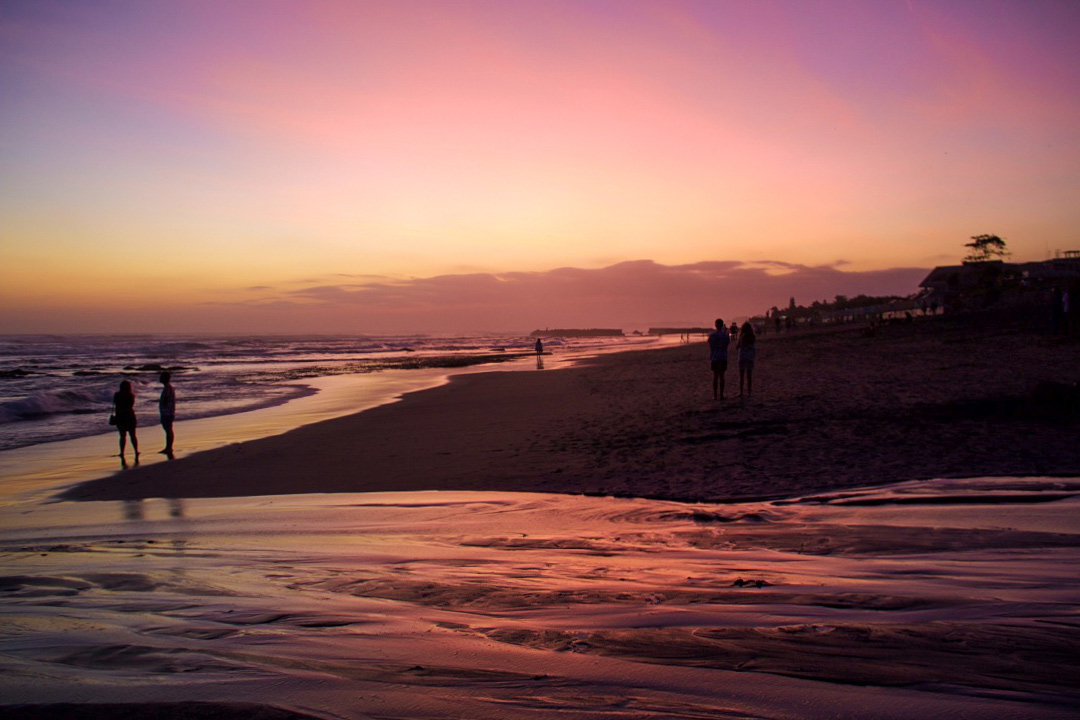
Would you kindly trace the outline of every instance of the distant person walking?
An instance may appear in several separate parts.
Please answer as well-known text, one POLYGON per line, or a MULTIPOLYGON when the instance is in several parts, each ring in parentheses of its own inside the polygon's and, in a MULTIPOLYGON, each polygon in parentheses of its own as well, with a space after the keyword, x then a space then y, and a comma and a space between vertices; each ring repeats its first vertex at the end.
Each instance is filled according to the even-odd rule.
POLYGON ((714 400, 724 398, 725 386, 725 375, 728 365, 728 356, 730 344, 730 336, 723 320, 718 318, 715 322, 715 331, 709 335, 707 342, 710 349, 710 362, 713 378, 712 384, 714 400))
POLYGON ((752 396, 752 383, 754 363, 756 355, 756 336, 752 326, 748 320, 741 327, 737 343, 740 384, 740 397, 743 396, 744 382, 747 397, 752 396))
POLYGON ((113 395, 113 412, 117 430, 119 434, 119 447, 121 460, 126 462, 126 439, 129 434, 134 452, 137 463, 139 454, 136 431, 137 421, 134 409, 135 397, 130 381, 125 380, 120 383, 119 390, 113 395))
POLYGON ((1055 336, 1059 335, 1062 330, 1064 315, 1064 308, 1063 304, 1064 300, 1062 290, 1056 286, 1051 289, 1050 301, 1051 303, 1051 334, 1055 336))
POLYGON ((535 352, 538 357, 543 354, 543 344, 541 338, 538 337, 535 342, 534 348, 535 352))
POLYGON ((1080 315, 1077 310, 1076 305, 1076 297, 1080 289, 1080 283, 1074 281, 1065 288, 1062 294, 1062 304, 1063 318, 1066 335, 1070 337, 1076 336, 1080 331, 1080 323, 1077 316, 1080 315))
POLYGON ((173 428, 175 417, 176 402, 175 391, 171 383, 171 372, 165 371, 160 374, 159 379, 163 386, 158 403, 161 424, 165 434, 165 447, 160 452, 171 458, 173 454, 174 433, 173 428))

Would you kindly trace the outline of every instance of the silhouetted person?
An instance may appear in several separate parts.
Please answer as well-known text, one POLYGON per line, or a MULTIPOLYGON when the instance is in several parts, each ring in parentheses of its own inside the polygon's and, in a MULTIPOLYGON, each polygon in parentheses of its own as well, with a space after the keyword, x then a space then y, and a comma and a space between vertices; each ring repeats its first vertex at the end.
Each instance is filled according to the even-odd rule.
POLYGON ((127 435, 131 436, 131 442, 137 463, 139 454, 136 431, 137 421, 134 409, 135 397, 130 381, 125 380, 121 382, 119 390, 113 396, 114 413, 116 421, 116 427, 119 434, 119 446, 121 459, 126 463, 125 453, 127 435))
POLYGON ((1078 322, 1078 315, 1080 315, 1076 307, 1077 296, 1080 291, 1080 282, 1072 281, 1064 290, 1062 294, 1062 303, 1063 319, 1067 336, 1073 337, 1080 333, 1080 322, 1078 322))
POLYGON ((725 375, 728 365, 728 355, 730 343, 730 336, 723 320, 718 318, 715 322, 715 331, 709 335, 707 342, 710 349, 710 361, 713 377, 713 391, 714 399, 723 398, 725 389, 725 375))
POLYGON ((752 395, 752 381, 754 362, 756 354, 756 336, 751 324, 747 321, 741 327, 737 343, 740 384, 740 396, 743 396, 744 382, 747 396, 752 395))
POLYGON ((543 354, 543 345, 542 340, 538 337, 535 342, 534 348, 535 352, 538 357, 543 354))
POLYGON ((165 371, 160 374, 159 379, 163 386, 158 403, 161 424, 165 434, 165 447, 160 452, 171 458, 173 454, 173 446, 174 438, 173 425, 175 418, 176 401, 174 388, 171 384, 171 372, 165 371))
POLYGON ((1050 298, 1051 308, 1051 334, 1056 336, 1061 332, 1064 316, 1062 291, 1059 287, 1055 286, 1051 290, 1050 298))

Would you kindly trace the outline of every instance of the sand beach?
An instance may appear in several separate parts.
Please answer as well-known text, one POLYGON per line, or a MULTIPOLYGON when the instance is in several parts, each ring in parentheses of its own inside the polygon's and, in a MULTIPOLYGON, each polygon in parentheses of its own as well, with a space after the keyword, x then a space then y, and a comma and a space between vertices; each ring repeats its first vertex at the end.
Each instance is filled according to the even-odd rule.
POLYGON ((737 374, 729 370, 727 399, 713 401, 704 342, 599 357, 573 368, 468 374, 386 405, 268 437, 146 465, 58 490, 54 501, 6 505, 2 532, 0 696, 10 717, 627 718, 1067 718, 1080 710, 1080 423, 1074 385, 1080 378, 1080 344, 1044 333, 1028 318, 933 319, 907 324, 763 336, 760 343, 753 396, 739 399, 737 374))
POLYGON ((267 494, 423 490, 481 490, 595 494, 711 502, 733 499, 778 498, 818 491, 921 479, 1009 475, 1080 475, 1075 384, 1080 378, 1080 348, 1077 343, 1032 330, 1032 317, 999 320, 990 317, 957 321, 941 318, 880 328, 871 336, 863 325, 765 336, 760 341, 753 395, 739 399, 735 362, 727 374, 727 400, 713 401, 705 341, 661 349, 599 356, 571 370, 472 374, 452 378, 450 383, 359 414, 307 426, 285 434, 130 471, 81 486, 64 495, 70 499, 121 500, 154 497, 213 497, 267 494))

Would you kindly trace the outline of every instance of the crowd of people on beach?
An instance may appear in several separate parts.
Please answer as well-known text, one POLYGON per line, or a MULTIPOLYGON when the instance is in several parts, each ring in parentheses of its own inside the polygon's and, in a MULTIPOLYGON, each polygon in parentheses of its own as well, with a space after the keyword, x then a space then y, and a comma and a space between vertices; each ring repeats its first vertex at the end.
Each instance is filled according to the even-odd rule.
POLYGON ((709 335, 707 342, 710 350, 710 362, 713 375, 713 396, 715 401, 725 399, 726 382, 725 375, 728 368, 728 360, 732 336, 736 336, 736 348, 739 378, 739 397, 751 397, 753 387, 753 372, 756 355, 756 333, 751 323, 747 321, 740 327, 733 321, 729 331, 722 318, 715 320, 715 331, 709 335))
MULTIPOLYGON (((130 380, 125 380, 120 383, 118 391, 113 395, 113 412, 108 422, 115 426, 119 434, 119 456, 124 467, 127 466, 126 456, 127 440, 129 436, 136 465, 139 461, 139 451, 137 433, 138 420, 135 411, 135 394, 130 380)), ((160 452, 170 459, 174 458, 174 425, 176 409, 176 399, 175 390, 171 383, 171 372, 163 371, 159 377, 162 387, 158 402, 160 421, 165 434, 165 446, 160 452)))

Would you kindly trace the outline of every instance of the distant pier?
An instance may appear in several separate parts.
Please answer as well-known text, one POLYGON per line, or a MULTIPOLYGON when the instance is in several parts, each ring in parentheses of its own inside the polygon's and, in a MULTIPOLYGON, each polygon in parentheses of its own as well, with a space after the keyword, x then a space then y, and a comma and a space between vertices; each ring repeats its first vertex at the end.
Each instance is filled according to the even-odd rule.
POLYGON ((705 328, 696 327, 692 328, 650 328, 647 334, 660 336, 673 334, 677 334, 681 336, 700 335, 708 335, 712 333, 715 328, 705 328))
POLYGON ((534 330, 529 337, 624 337, 624 332, 620 329, 604 329, 600 328, 582 329, 565 329, 555 328, 557 329, 534 330))

